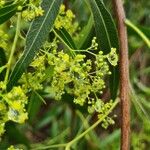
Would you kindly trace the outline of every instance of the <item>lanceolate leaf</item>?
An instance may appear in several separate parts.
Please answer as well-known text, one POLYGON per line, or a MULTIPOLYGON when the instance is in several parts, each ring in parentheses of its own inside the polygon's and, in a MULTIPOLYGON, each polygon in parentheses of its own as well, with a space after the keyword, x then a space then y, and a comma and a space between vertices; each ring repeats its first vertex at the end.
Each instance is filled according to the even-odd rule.
MULTIPOLYGON (((106 8, 104 4, 101 0, 89 0, 91 9, 93 14, 97 39, 100 49, 106 54, 110 52, 110 50, 112 47, 117 49, 118 50, 119 48, 117 32, 114 22, 110 14, 106 8)), ((111 68, 112 74, 110 82, 110 86, 112 98, 114 98, 116 97, 118 82, 118 69, 111 68)))
POLYGON ((98 43, 102 51, 103 49, 104 53, 107 53, 111 51, 109 50, 113 47, 119 49, 118 40, 117 31, 113 20, 110 14, 101 0, 89 0, 91 5, 90 4, 93 15, 95 24, 95 28, 97 36, 98 43))
POLYGON ((7 60, 6 62, 6 58, 3 48, 0 47, 0 67, 6 64, 7 60))
POLYGON ((8 89, 9 91, 21 76, 25 70, 31 62, 34 57, 41 47, 42 45, 46 40, 48 36, 49 31, 52 29, 53 25, 59 11, 59 8, 62 2, 62 0, 43 0, 41 7, 44 9, 44 15, 36 19, 32 22, 29 30, 27 36, 25 49, 23 54, 19 60, 16 64, 13 70, 8 83, 8 89))
POLYGON ((54 30, 57 35, 66 45, 72 49, 77 49, 75 44, 72 38, 68 32, 67 32, 65 28, 63 28, 59 30, 56 29, 54 30))
POLYGON ((4 71, 5 67, 2 67, 2 66, 6 65, 7 62, 4 50, 0 47, 0 81, 4 79, 5 71, 4 71), (1 67, 2 67, 2 68, 1 67))
POLYGON ((11 4, 11 5, 6 6, 0 9, 0 24, 4 23, 6 21, 12 17, 16 12, 17 10, 17 6, 19 5, 15 4, 11 4))
POLYGON ((78 49, 81 49, 87 39, 88 38, 93 26, 93 18, 94 17, 90 16, 87 24, 83 29, 80 34, 81 36, 81 38, 77 41, 78 49))
POLYGON ((29 102, 28 109, 29 118, 29 122, 31 122, 35 119, 38 112, 42 104, 42 102, 38 96, 37 96, 33 91, 29 102))

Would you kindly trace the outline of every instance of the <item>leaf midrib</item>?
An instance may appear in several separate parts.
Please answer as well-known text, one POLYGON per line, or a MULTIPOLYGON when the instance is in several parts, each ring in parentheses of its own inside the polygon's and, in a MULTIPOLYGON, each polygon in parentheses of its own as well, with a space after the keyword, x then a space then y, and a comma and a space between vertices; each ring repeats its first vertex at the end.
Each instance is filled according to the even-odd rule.
MULTIPOLYGON (((64 34, 62 30, 60 30, 60 31, 65 38, 68 42, 70 45, 71 49, 76 49, 74 46, 76 45, 72 45, 72 44, 68 39, 66 35, 64 34)), ((74 44, 74 43, 73 42, 73 44, 74 44)))
POLYGON ((12 10, 8 11, 5 13, 1 15, 0 14, 0 18, 12 12, 13 11, 15 11, 16 7, 16 5, 12 10))
MULTIPOLYGON (((22 66, 22 65, 24 61, 28 55, 30 51, 32 46, 37 38, 38 34, 40 33, 41 29, 42 28, 44 24, 46 19, 47 19, 49 13, 52 8, 53 4, 54 4, 55 0, 53 0, 53 1, 50 8, 47 13, 45 17, 39 30, 39 32, 37 32, 37 33, 29 49, 29 50, 24 57, 21 64, 20 64, 17 72, 15 73, 13 79, 12 77, 12 81, 16 75, 19 71, 22 66)), ((30 32, 30 28, 33 26, 31 25, 29 29, 30 32)), ((32 22, 32 24, 33 24, 33 23, 32 22)), ((24 53, 25 53, 25 52, 24 51, 24 53)), ((22 56, 23 56, 23 55, 22 54, 22 56)))
POLYGON ((95 4, 96 2, 96 8, 98 9, 98 13, 99 12, 102 19, 102 23, 103 22, 106 33, 106 34, 110 48, 111 48, 111 44, 109 35, 107 31, 107 29, 105 25, 105 22, 102 15, 100 10, 99 9, 98 4, 97 6, 97 2, 94 1, 95 4))
POLYGON ((66 39, 66 35, 60 30, 60 31, 67 41, 73 50, 74 48, 73 49, 72 45, 68 39, 67 37, 66 39))

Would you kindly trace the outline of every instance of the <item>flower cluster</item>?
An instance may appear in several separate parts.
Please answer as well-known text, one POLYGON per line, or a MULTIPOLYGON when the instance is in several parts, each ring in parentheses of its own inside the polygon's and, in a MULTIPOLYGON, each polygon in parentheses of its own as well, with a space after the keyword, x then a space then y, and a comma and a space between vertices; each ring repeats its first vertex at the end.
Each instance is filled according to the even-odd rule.
POLYGON ((93 37, 91 44, 91 46, 87 49, 90 50, 97 50, 98 48, 98 43, 96 41, 96 37, 93 37))
POLYGON ((42 7, 38 6, 40 7, 33 7, 32 4, 29 8, 28 6, 28 9, 23 11, 22 14, 22 16, 25 20, 30 21, 37 17, 42 16, 44 13, 44 9, 43 11, 42 7))
POLYGON ((74 22, 75 15, 74 14, 70 9, 66 10, 65 5, 61 5, 60 9, 59 14, 55 21, 55 25, 54 23, 56 29, 59 29, 63 27, 64 28, 72 35, 75 34, 78 29, 79 29, 78 24, 77 22, 74 22))
MULTIPOLYGON (((104 116, 107 111, 108 113, 108 110, 112 107, 113 103, 113 102, 111 99, 108 103, 104 104, 104 102, 102 100, 101 101, 97 101, 95 105, 96 108, 95 108, 98 113, 98 118, 102 118, 103 114, 104 116)), ((113 119, 111 117, 107 116, 107 117, 104 118, 106 119, 103 119, 102 127, 107 128, 110 124, 114 124, 115 123, 113 119)))
POLYGON ((8 2, 8 4, 10 3, 19 4, 19 6, 17 8, 18 11, 22 11, 22 15, 23 19, 27 21, 31 21, 37 17, 42 16, 44 13, 44 11, 40 5, 41 4, 41 0, 14 0, 13 2, 13 0, 10 2, 6 0, 0 0, 0 8, 7 4, 8 2))
POLYGON ((43 89, 43 85, 41 83, 43 80, 45 76, 45 57, 44 55, 42 56, 37 56, 31 64, 30 67, 32 68, 30 69, 31 71, 32 72, 24 73, 19 82, 22 84, 22 89, 23 87, 24 91, 28 92, 30 90, 28 89, 37 90, 41 90, 43 89))
MULTIPOLYGON (((82 85, 82 81, 84 85, 85 84, 89 82, 85 80, 89 80, 89 79, 85 77, 88 76, 88 73, 91 69, 91 61, 89 60, 88 59, 85 63, 84 61, 85 55, 78 54, 73 58, 67 54, 62 51, 61 52, 55 53, 49 53, 48 56, 48 64, 52 66, 54 66, 53 79, 52 77, 51 87, 53 88, 54 96, 55 94, 55 99, 60 100, 62 95, 64 94, 65 90, 69 92, 70 94, 74 94, 76 98, 82 93, 83 98, 83 100, 86 95, 84 96, 83 92, 84 88, 82 91, 79 91, 79 85, 81 90, 82 85)), ((77 103, 78 100, 77 99, 73 100, 77 103)), ((82 105, 81 102, 80 104, 82 105)))
MULTIPOLYGON (((25 20, 30 21, 37 17, 42 16, 44 13, 44 11, 40 5, 41 1, 42 0, 29 0, 29 3, 27 5, 27 9, 26 9, 22 12, 22 16, 25 20)), ((18 10, 21 10, 23 8, 19 7, 18 6, 18 10)))
MULTIPOLYGON (((69 55, 63 51, 56 53, 56 51, 51 52, 53 53, 47 53, 48 59, 48 63, 49 65, 54 67, 53 77, 51 82, 51 86, 53 90, 53 95, 55 95, 55 99, 60 100, 62 95, 66 92, 74 96, 74 103, 78 104, 82 106, 85 104, 93 104, 93 96, 97 98, 97 95, 102 92, 105 87, 105 82, 104 80, 106 75, 110 75, 108 60, 112 63, 111 59, 108 59, 109 55, 113 52, 112 51, 107 55, 103 55, 102 51, 101 51, 96 55, 95 53, 95 60, 94 65, 91 59, 87 59, 85 55, 81 54, 77 54, 73 57, 69 55), (95 69, 93 71, 92 69, 93 64, 95 69)), ((112 53, 116 56, 118 54, 112 53)), ((119 61, 116 59, 115 61, 119 61)), ((114 58, 113 63, 117 62, 114 62, 114 58)))
MULTIPOLYGON (((57 100, 61 100, 63 94, 68 93, 74 97, 73 102, 78 105, 82 106, 86 105, 89 113, 97 112, 99 114, 98 117, 102 117, 112 105, 114 103, 111 101, 105 104, 100 98, 100 94, 102 94, 103 90, 106 86, 105 81, 106 76, 111 74, 109 67, 110 64, 114 66, 117 65, 118 57, 116 53, 116 49, 112 48, 109 54, 105 55, 100 51, 96 54, 92 52, 98 49, 98 45, 96 42, 96 38, 94 37, 91 43, 91 46, 85 50, 71 50, 71 55, 63 50, 59 51, 56 49, 58 48, 56 39, 51 43, 46 42, 44 46, 44 51, 42 50, 40 54, 36 57, 30 66, 32 71, 28 73, 23 75, 21 80, 23 84, 22 87, 28 92, 30 88, 36 90, 40 90, 44 88, 42 82, 45 81, 49 88, 49 92, 53 99, 57 100), (46 76, 51 76, 50 80, 45 80, 46 72, 46 68, 50 68, 52 71, 46 76), (86 54, 91 54, 95 58, 88 59, 86 54), (84 52, 84 54, 81 53, 84 52)), ((106 128, 109 124, 113 124, 114 122, 110 117, 106 117, 106 118, 103 122, 102 126, 106 128)))
POLYGON ((9 150, 22 150, 24 149, 16 148, 12 145, 8 148, 6 149, 9 150))
POLYGON ((59 40, 55 39, 51 42, 46 41, 44 45, 43 44, 44 54, 43 56, 43 50, 41 50, 41 52, 35 57, 33 61, 30 65, 28 71, 29 72, 24 73, 20 79, 19 82, 22 86, 21 86, 24 91, 27 92, 31 91, 32 90, 36 91, 37 90, 43 90, 44 86, 43 88, 43 82, 45 81, 47 72, 49 71, 49 68, 54 68, 47 65, 47 57, 45 53, 48 51, 54 50, 55 48, 55 51, 58 47, 58 41, 59 40))
POLYGON ((116 66, 118 61, 118 55, 116 55, 116 48, 111 48, 111 51, 107 56, 108 61, 112 64, 110 65, 116 66))
POLYGON ((10 120, 19 123, 24 123, 25 121, 28 117, 27 113, 25 109, 25 105, 27 104, 27 98, 24 92, 21 88, 20 86, 16 87, 13 88, 10 92, 6 93, 4 91, 5 86, 3 82, 0 82, 0 137, 4 132, 5 123, 10 120))
POLYGON ((3 5, 4 7, 5 1, 6 0, 0 0, 0 9, 3 5))
POLYGON ((9 36, 0 28, 0 46, 1 48, 6 49, 7 48, 7 44, 9 36))

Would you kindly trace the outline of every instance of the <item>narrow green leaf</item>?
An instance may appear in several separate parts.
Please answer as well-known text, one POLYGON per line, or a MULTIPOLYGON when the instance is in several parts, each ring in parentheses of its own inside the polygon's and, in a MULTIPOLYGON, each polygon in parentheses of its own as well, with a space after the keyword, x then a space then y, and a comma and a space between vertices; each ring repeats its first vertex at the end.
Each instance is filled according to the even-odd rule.
MULTIPOLYGON (((91 42, 94 36, 95 37, 95 29, 92 27, 91 30, 89 31, 88 35, 85 40, 84 43, 82 45, 79 49, 81 49, 81 50, 83 49, 83 50, 86 49, 91 46, 91 42)), ((82 39, 81 39, 82 40, 82 39)), ((81 42, 82 42, 82 41, 81 42)), ((80 45, 79 45, 80 46, 80 45)))
POLYGON ((26 44, 25 49, 23 54, 19 60, 16 64, 13 70, 8 83, 7 89, 10 90, 14 86, 25 70, 29 65, 34 57, 41 47, 46 40, 48 36, 49 32, 52 28, 55 20, 59 11, 59 8, 62 2, 62 0, 44 0, 41 5, 44 11, 44 15, 35 19, 31 24, 30 28, 27 35, 26 44))
POLYGON ((118 39, 117 32, 114 22, 110 14, 101 0, 89 0, 90 4, 94 19, 95 25, 96 34, 97 34, 98 43, 102 51, 103 49, 104 53, 107 53, 111 51, 109 50, 113 47, 119 49, 118 39))
POLYGON ((80 32, 81 38, 80 37, 79 41, 77 41, 78 49, 81 49, 85 42, 89 36, 91 29, 92 31, 93 23, 93 18, 91 15, 88 20, 88 22, 86 26, 82 29, 81 34, 80 32))
POLYGON ((135 91, 131 84, 130 85, 130 93, 131 101, 132 101, 135 108, 139 116, 142 120, 147 119, 150 123, 150 116, 146 109, 143 107, 143 103, 142 105, 140 98, 139 100, 140 97, 139 96, 135 91))
POLYGON ((129 20, 127 19, 126 18, 125 22, 127 26, 128 26, 138 34, 149 48, 150 48, 150 41, 148 37, 136 26, 129 20))
POLYGON ((2 72, 6 67, 7 66, 3 66, 1 67, 0 68, 0 75, 2 72))
MULTIPOLYGON (((107 9, 106 8, 104 4, 101 0, 89 0, 91 9, 93 14, 95 26, 96 36, 97 34, 97 39, 100 49, 106 54, 110 52, 110 50, 112 47, 117 49, 118 51, 119 49, 119 45, 117 31, 113 20, 111 15, 107 9)), ((111 67, 111 70, 112 74, 110 80, 110 89, 112 98, 115 99, 117 92, 117 88, 119 83, 118 76, 118 69, 116 68, 111 67)))
POLYGON ((0 81, 4 79, 5 71, 4 70, 6 66, 5 66, 7 62, 4 50, 0 47, 0 81))
MULTIPOLYGON (((121 134, 120 129, 117 129, 115 130, 109 135, 105 138, 104 138, 102 143, 100 145, 100 149, 104 149, 108 147, 107 146, 112 144, 117 141, 118 141, 118 145, 119 144, 120 134, 121 134)), ((116 144, 117 144, 117 143, 116 142, 116 144)))
POLYGON ((36 129, 38 129, 42 128, 46 126, 54 120, 55 118, 56 117, 61 114, 62 114, 63 108, 64 107, 58 107, 58 105, 54 105, 51 109, 46 112, 42 117, 40 121, 39 119, 37 123, 36 129))
POLYGON ((75 44, 72 38, 68 32, 67 32, 65 28, 62 28, 59 30, 56 29, 54 30, 58 37, 64 42, 66 46, 72 49, 77 49, 75 44))
POLYGON ((38 96, 37 96, 33 91, 29 102, 28 109, 29 122, 31 123, 35 120, 37 119, 36 116, 38 113, 42 104, 42 102, 38 96))
POLYGON ((17 10, 17 6, 19 5, 15 4, 10 4, 12 5, 8 5, 0 9, 0 24, 2 24, 3 23, 9 19, 14 15, 15 15, 15 14, 17 10))
POLYGON ((0 47, 0 67, 5 65, 7 63, 5 53, 3 49, 3 48, 0 47))
POLYGON ((135 78, 136 81, 135 82, 139 89, 147 95, 150 95, 150 88, 146 86, 136 79, 135 78))
POLYGON ((19 127, 12 122, 8 122, 6 125, 5 130, 6 128, 6 135, 8 135, 8 140, 11 141, 12 141, 17 144, 22 144, 26 145, 29 150, 29 144, 30 142, 28 138, 27 140, 27 138, 23 132, 19 129, 19 127))

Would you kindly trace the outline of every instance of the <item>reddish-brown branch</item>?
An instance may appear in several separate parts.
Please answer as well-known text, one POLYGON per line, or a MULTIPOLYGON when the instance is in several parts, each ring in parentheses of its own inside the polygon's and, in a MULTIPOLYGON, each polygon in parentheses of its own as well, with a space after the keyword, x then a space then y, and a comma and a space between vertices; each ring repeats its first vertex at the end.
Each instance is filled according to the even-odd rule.
POLYGON ((125 14, 122 1, 120 0, 113 0, 114 5, 118 24, 118 28, 120 47, 120 90, 121 108, 121 150, 129 150, 130 148, 130 143, 129 145, 130 137, 130 113, 129 96, 129 68, 128 53, 128 49, 127 32, 126 27, 124 22, 125 20, 125 14))
POLYGON ((67 10, 68 8, 68 0, 64 0, 64 3, 66 7, 67 10))

